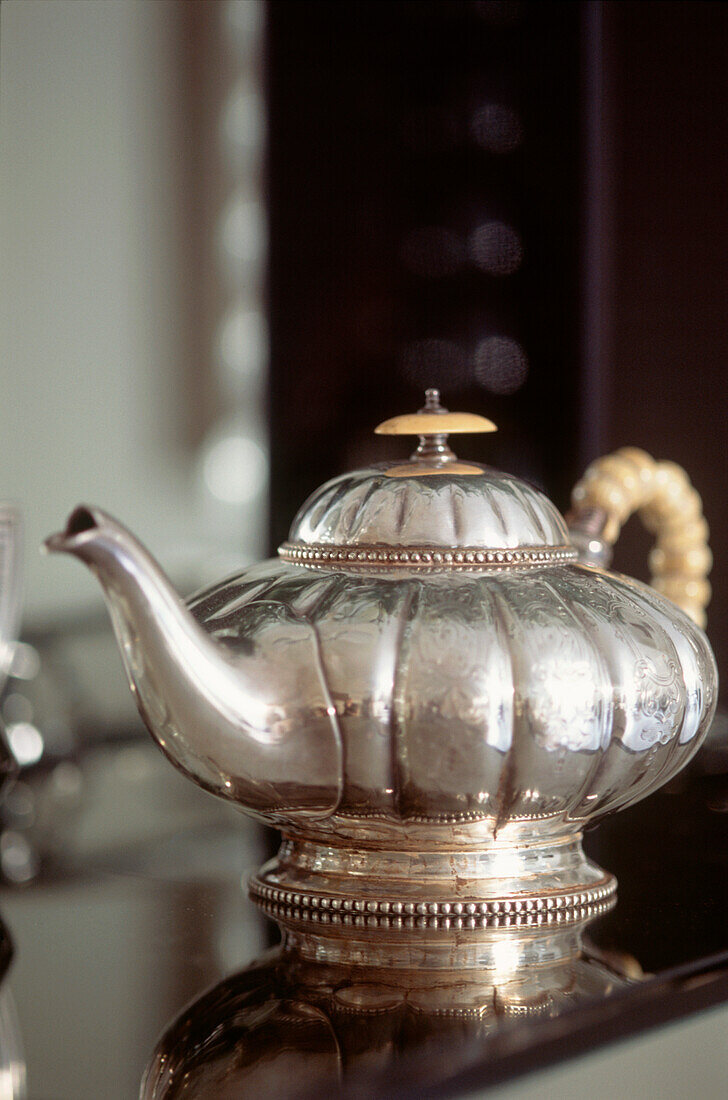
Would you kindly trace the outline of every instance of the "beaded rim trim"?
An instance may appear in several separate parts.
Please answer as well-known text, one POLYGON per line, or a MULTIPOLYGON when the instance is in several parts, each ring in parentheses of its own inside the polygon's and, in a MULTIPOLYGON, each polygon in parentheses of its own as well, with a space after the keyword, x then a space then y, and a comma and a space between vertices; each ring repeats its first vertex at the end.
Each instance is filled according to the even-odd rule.
POLYGON ((577 559, 577 550, 570 546, 544 547, 523 547, 518 549, 486 550, 468 547, 447 549, 428 547, 410 547, 394 549, 390 547, 374 546, 351 547, 336 545, 285 542, 278 548, 278 554, 284 561, 319 568, 342 568, 429 570, 458 570, 473 571, 567 563, 577 559))
POLYGON ((555 895, 494 899, 483 901, 436 901, 405 902, 339 897, 288 890, 268 885, 255 877, 249 881, 249 891, 252 899, 274 918, 333 925, 353 926, 363 928, 433 928, 446 929, 521 926, 578 920, 594 913, 594 907, 608 904, 617 889, 616 879, 611 876, 605 883, 587 889, 555 895))

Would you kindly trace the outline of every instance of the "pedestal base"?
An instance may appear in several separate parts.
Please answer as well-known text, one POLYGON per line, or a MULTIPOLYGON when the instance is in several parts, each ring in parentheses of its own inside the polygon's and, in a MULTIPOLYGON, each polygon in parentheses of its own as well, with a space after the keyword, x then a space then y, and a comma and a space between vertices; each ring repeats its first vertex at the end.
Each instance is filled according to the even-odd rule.
POLYGON ((581 847, 581 832, 556 839, 495 845, 479 850, 470 849, 425 851, 353 849, 298 838, 285 840, 276 859, 265 865, 249 884, 251 897, 282 925, 311 924, 395 929, 418 927, 441 929, 541 923, 584 918, 584 910, 603 904, 616 892, 616 878, 588 861, 581 847))

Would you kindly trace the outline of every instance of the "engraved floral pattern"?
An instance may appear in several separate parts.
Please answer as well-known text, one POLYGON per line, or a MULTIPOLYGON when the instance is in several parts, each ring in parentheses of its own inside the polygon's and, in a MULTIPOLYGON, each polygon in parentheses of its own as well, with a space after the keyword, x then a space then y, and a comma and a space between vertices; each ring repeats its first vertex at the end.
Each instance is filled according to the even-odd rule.
POLYGON ((447 720, 486 725, 489 705, 487 694, 476 689, 483 679, 477 651, 472 644, 463 644, 462 633, 454 624, 440 624, 439 629, 419 632, 411 656, 409 689, 416 696, 427 699, 430 709, 447 720), (458 659, 452 660, 455 651, 458 659))
POLYGON ((681 696, 684 692, 677 664, 672 659, 662 658, 659 669, 656 661, 642 656, 635 664, 635 682, 637 686, 638 698, 637 706, 640 738, 644 745, 651 746, 656 743, 665 745, 675 736, 677 719, 682 709, 681 696))

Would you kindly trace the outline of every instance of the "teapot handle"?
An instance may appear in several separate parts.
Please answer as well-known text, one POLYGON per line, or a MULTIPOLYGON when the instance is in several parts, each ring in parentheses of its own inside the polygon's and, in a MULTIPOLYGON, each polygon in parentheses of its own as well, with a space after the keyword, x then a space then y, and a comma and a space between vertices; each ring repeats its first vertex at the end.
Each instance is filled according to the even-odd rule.
POLYGON ((657 537, 649 558, 652 586, 675 603, 703 628, 711 590, 707 577, 712 564, 712 555, 707 542, 709 530, 702 511, 702 501, 683 468, 670 461, 656 461, 641 449, 625 447, 592 463, 572 491, 572 509, 567 519, 573 543, 585 563, 607 567, 622 526, 632 513, 637 512, 646 528, 657 537))

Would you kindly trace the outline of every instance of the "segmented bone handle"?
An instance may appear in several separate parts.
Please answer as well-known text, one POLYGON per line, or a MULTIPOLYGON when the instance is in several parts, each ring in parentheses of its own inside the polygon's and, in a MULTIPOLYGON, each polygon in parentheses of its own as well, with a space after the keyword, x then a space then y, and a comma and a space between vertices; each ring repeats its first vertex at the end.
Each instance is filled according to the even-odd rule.
POLYGON ((572 492, 572 511, 568 519, 574 542, 581 549, 585 559, 606 563, 607 554, 618 537, 622 526, 631 514, 638 513, 647 529, 656 536, 656 543, 649 556, 652 585, 690 615, 697 624, 704 628, 711 589, 707 577, 712 565, 712 555, 707 542, 709 531, 702 510, 702 501, 683 468, 670 461, 656 461, 641 449, 626 447, 591 464, 572 492))

